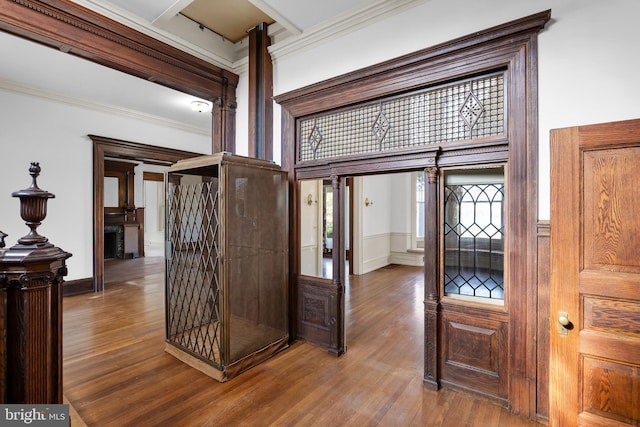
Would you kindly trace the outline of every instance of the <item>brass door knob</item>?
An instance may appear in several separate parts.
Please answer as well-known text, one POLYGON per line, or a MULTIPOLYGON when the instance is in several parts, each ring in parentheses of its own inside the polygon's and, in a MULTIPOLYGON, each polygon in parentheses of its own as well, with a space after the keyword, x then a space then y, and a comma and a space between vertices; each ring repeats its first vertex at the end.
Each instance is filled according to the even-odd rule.
POLYGON ((568 326, 570 323, 570 321, 566 313, 561 313, 558 318, 558 322, 563 326, 568 326))

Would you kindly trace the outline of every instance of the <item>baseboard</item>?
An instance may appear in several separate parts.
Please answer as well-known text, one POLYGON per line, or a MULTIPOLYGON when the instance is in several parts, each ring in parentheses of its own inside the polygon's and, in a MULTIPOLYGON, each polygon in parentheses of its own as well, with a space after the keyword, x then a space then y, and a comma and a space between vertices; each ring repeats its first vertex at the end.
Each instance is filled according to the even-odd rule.
POLYGON ((376 258, 365 261, 363 267, 363 274, 373 271, 386 266, 390 264, 389 258, 388 254, 384 256, 381 256, 376 258))
POLYGON ((94 290, 94 281, 92 277, 87 278, 79 279, 64 282, 62 290, 63 296, 68 296, 86 293, 93 292, 94 290))
POLYGON ((414 266, 424 266, 424 252, 412 252, 406 251, 404 252, 391 252, 390 259, 390 263, 393 264, 405 265, 414 266))

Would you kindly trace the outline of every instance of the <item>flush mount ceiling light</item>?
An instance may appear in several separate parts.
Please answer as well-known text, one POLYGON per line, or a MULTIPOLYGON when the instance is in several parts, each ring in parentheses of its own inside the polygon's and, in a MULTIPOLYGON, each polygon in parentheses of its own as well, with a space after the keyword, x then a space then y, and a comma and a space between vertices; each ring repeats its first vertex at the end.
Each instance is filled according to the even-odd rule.
POLYGON ((211 106, 209 103, 202 101, 192 101, 191 103, 191 107, 193 111, 200 112, 210 112, 211 110, 211 106))

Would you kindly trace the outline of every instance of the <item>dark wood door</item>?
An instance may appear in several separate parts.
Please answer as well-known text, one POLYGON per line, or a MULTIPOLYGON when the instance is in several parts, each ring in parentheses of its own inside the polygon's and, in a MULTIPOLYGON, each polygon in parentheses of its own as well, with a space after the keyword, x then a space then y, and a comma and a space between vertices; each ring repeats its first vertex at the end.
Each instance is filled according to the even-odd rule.
POLYGON ((551 132, 551 283, 550 426, 640 426, 640 119, 556 130, 551 132))

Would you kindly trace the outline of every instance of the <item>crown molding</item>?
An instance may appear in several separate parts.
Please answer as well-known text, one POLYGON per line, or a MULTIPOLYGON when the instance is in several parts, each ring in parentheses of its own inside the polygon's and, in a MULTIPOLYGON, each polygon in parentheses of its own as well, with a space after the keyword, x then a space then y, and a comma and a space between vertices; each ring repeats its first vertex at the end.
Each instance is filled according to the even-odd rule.
POLYGON ((281 59, 300 51, 343 36, 372 23, 414 7, 431 0, 379 0, 374 3, 345 13, 329 21, 305 30, 302 34, 293 36, 276 43, 268 48, 274 63, 281 59))
POLYGON ((179 121, 137 111, 121 107, 95 102, 75 97, 71 97, 54 92, 36 88, 22 84, 17 82, 4 79, 0 79, 0 89, 49 101, 109 114, 165 127, 170 127, 182 131, 204 136, 211 137, 211 128, 205 128, 189 125, 179 121))

